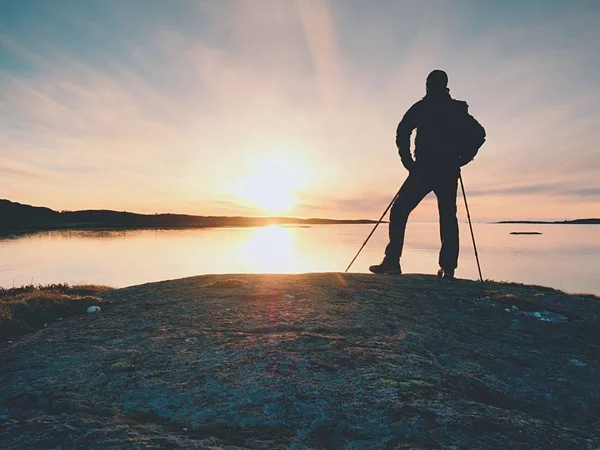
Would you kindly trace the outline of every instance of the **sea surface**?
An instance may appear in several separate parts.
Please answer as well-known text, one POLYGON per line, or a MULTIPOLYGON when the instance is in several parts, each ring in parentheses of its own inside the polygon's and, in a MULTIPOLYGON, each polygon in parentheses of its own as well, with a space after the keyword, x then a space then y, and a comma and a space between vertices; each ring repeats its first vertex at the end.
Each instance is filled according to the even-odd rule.
MULTIPOLYGON (((295 227, 227 228, 105 231, 48 231, 0 238, 0 287, 7 288, 29 284, 66 283, 77 284, 92 283, 121 287, 155 281, 212 273, 266 273, 343 272, 370 232, 374 225, 319 225, 295 227)), ((572 293, 592 293, 600 296, 600 225, 526 225, 474 223, 474 230, 484 279, 551 286, 572 293), (510 235, 511 231, 539 231, 542 235, 510 235)), ((436 273, 439 236, 437 223, 409 222, 402 266, 405 273, 436 273)), ((350 272, 367 272, 370 264, 380 262, 387 239, 387 225, 382 223, 352 267, 350 272)), ((477 280, 478 274, 468 223, 461 223, 461 252, 457 277, 477 280)))

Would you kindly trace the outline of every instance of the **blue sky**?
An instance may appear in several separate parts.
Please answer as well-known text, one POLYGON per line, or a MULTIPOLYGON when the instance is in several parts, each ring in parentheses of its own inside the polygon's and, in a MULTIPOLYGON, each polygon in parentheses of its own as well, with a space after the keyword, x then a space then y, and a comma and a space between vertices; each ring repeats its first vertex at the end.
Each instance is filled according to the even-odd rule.
MULTIPOLYGON (((599 216, 600 124, 600 3, 593 1, 388 1, 332 0, 98 1, 4 0, 0 5, 0 197, 61 209, 100 208, 146 212, 168 211, 201 214, 253 214, 282 213, 301 216, 377 217, 405 177, 394 144, 395 128, 403 113, 424 94, 424 80, 429 71, 437 67, 448 71, 452 96, 468 101, 471 111, 488 130, 488 140, 477 159, 463 171, 474 214, 483 220, 520 218, 551 219, 599 216)), ((435 219, 435 202, 428 201, 414 213, 418 219, 435 219)))

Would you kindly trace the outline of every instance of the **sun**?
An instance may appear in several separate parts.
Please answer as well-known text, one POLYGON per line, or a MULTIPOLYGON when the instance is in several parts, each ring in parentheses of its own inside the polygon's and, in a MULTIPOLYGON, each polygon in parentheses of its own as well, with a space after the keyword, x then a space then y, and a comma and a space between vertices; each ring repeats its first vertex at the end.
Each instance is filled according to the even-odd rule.
POLYGON ((238 179, 234 186, 234 194, 250 206, 259 208, 269 214, 276 214, 288 211, 298 203, 296 195, 299 189, 307 184, 307 171, 301 166, 282 159, 271 158, 263 160, 257 163, 253 171, 238 179))

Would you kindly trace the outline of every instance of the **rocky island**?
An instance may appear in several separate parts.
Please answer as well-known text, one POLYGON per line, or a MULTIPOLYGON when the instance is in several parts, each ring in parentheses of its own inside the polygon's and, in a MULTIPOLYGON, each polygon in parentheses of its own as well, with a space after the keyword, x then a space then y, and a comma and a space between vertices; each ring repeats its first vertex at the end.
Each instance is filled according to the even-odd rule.
POLYGON ((543 233, 535 231, 514 231, 509 233, 512 235, 542 235, 543 233))
POLYGON ((4 449, 113 449, 166 448, 197 449, 416 448, 597 449, 600 445, 600 298, 589 295, 571 295, 548 288, 504 283, 450 282, 421 274, 392 277, 332 273, 295 275, 215 275, 160 282, 103 292, 99 312, 60 319, 32 332, 0 344, 0 447, 4 449))

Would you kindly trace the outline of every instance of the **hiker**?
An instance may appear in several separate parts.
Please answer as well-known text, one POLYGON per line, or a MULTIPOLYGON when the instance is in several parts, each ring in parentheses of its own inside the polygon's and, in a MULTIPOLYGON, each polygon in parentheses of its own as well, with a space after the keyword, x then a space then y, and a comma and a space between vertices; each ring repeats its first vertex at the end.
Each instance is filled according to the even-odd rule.
POLYGON ((468 106, 466 102, 453 99, 450 95, 448 87, 448 76, 444 71, 434 70, 428 76, 426 82, 426 95, 406 112, 397 128, 396 143, 402 163, 409 173, 399 192, 390 212, 389 229, 389 243, 385 250, 385 256, 381 264, 369 266, 369 271, 378 274, 401 274, 400 258, 402 254, 406 227, 409 215, 428 193, 433 191, 437 197, 440 225, 441 248, 439 256, 440 275, 447 279, 453 279, 455 270, 458 264, 459 244, 459 233, 457 215, 457 191, 460 168, 471 160, 485 139, 485 131, 468 113, 468 106), (410 137, 414 129, 417 129, 413 159, 410 149, 410 137), (467 136, 467 129, 471 131, 471 135, 467 136), (474 122, 476 127, 470 126, 474 122))

